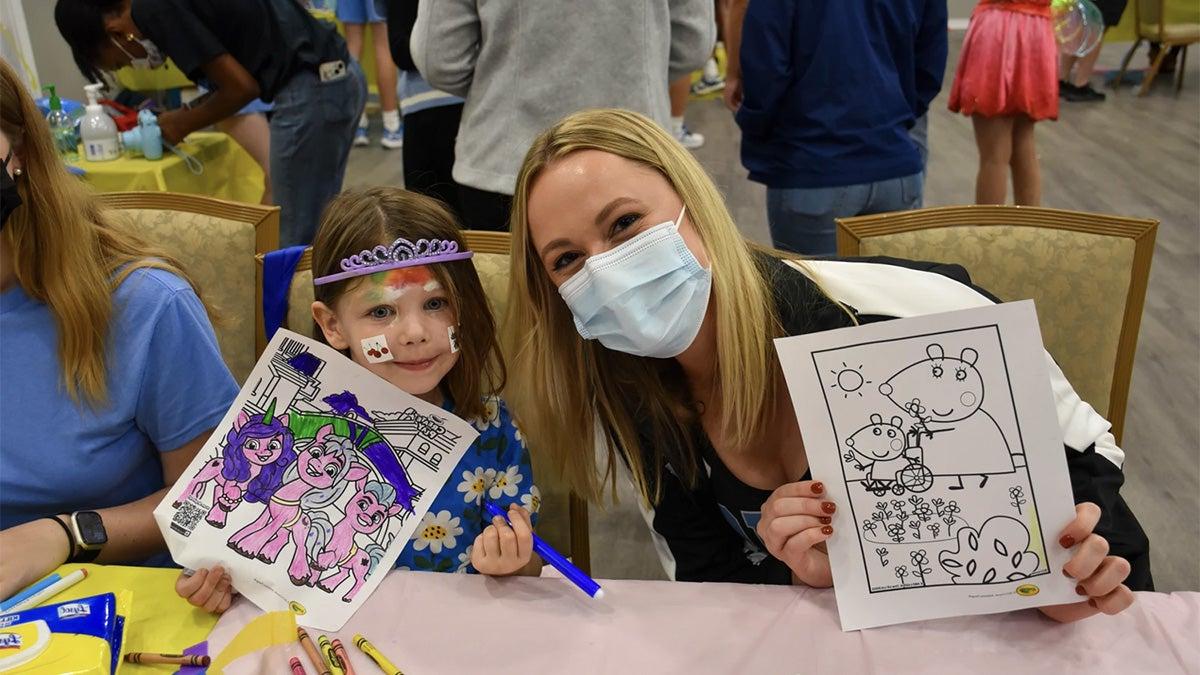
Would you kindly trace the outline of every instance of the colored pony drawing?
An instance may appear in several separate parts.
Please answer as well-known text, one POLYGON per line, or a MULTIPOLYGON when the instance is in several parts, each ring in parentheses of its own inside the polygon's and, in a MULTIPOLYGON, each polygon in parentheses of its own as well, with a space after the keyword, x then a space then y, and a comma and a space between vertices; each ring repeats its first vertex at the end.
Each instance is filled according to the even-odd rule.
POLYGON ((396 503, 396 490, 392 485, 371 480, 361 487, 347 504, 344 517, 334 525, 323 511, 315 513, 311 517, 306 545, 313 572, 309 580, 310 586, 321 571, 332 571, 315 582, 320 589, 332 593, 348 578, 353 578, 353 587, 341 598, 346 602, 350 602, 380 562, 387 548, 373 540, 361 548, 355 540, 359 534, 371 536, 382 530, 386 532, 388 520, 402 512, 404 507, 396 503))
POLYGON ((284 473, 296 458, 293 435, 288 426, 288 414, 273 417, 274 407, 273 403, 261 418, 253 419, 243 410, 238 416, 227 436, 221 455, 210 460, 203 465, 174 503, 175 509, 189 499, 202 497, 206 485, 210 482, 214 483, 211 507, 204 519, 215 528, 225 527, 227 514, 232 511, 243 501, 266 503, 281 484, 284 473))
POLYGON ((311 520, 310 512, 332 504, 340 497, 349 483, 360 483, 371 473, 367 466, 357 461, 350 439, 334 435, 332 425, 323 426, 285 475, 285 482, 275 493, 259 517, 233 535, 227 545, 242 556, 273 564, 289 541, 296 547, 287 573, 294 584, 305 585, 313 573, 306 556, 306 541, 311 520))

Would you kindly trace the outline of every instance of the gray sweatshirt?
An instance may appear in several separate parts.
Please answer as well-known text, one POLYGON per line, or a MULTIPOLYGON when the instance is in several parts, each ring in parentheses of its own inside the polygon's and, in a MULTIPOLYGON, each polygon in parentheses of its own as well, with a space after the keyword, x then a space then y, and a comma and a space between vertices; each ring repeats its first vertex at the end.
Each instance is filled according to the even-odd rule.
POLYGON ((597 107, 623 108, 643 113, 669 128, 670 111, 667 83, 704 65, 715 42, 714 0, 421 0, 410 44, 415 65, 433 87, 466 99, 457 141, 453 176, 459 183, 482 190, 512 195, 522 159, 536 135, 569 113, 597 107))

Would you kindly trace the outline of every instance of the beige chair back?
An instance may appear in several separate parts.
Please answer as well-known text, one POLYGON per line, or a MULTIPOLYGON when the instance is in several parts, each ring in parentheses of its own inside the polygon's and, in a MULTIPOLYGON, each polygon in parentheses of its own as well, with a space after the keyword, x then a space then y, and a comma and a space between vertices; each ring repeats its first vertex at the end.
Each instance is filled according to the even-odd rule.
POLYGON ((1114 436, 1121 441, 1129 386, 1158 221, 1029 207, 970 206, 935 208, 838 220, 838 253, 843 256, 882 256, 960 264, 969 272, 973 281, 1005 301, 1028 299, 1035 300, 1044 344, 1081 397, 1112 422, 1114 436))
POLYGON ((109 207, 120 210, 126 217, 124 221, 143 237, 179 260, 199 287, 204 297, 217 311, 219 319, 214 327, 226 363, 238 382, 244 382, 257 359, 256 336, 262 332, 253 321, 261 312, 258 289, 262 283, 255 275, 254 256, 279 247, 279 208, 239 203, 196 195, 160 192, 125 192, 99 194, 100 200, 109 207))
MULTIPOLYGON (((590 546, 586 501, 571 493, 544 459, 533 455, 535 481, 542 494, 542 506, 538 534, 563 554, 571 557, 575 564, 585 571, 590 571, 590 546)), ((510 245, 508 233, 464 231, 465 244, 476 254, 471 257, 498 323, 502 318, 507 307, 510 245)), ((299 260, 288 292, 288 306, 284 328, 313 338, 314 326, 311 313, 313 298, 311 247, 299 260)), ((257 257, 260 280, 259 291, 261 297, 261 275, 263 256, 257 257)), ((265 334, 260 333, 259 353, 265 347, 265 334)), ((261 324, 261 301, 256 308, 261 324)))

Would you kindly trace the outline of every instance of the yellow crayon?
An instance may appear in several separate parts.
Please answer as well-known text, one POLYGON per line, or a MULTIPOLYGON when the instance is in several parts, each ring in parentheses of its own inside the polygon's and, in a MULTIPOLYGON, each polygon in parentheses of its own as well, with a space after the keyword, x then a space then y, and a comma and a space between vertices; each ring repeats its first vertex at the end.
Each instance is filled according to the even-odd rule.
POLYGON ((321 655, 329 666, 332 675, 345 675, 345 670, 341 664, 341 660, 335 652, 330 639, 324 635, 320 635, 317 642, 319 649, 321 655))
POLYGON ((388 675, 403 675, 402 671, 396 666, 388 660, 385 656, 360 634, 354 634, 354 643, 356 647, 376 663, 378 667, 388 675))

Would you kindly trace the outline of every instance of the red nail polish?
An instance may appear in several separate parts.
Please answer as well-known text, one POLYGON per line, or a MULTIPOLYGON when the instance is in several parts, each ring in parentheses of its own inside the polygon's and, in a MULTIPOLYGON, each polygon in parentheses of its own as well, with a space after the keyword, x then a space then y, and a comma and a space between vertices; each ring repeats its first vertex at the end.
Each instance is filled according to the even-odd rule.
POLYGON ((1059 541, 1060 545, 1064 548, 1070 548, 1075 545, 1076 542, 1073 536, 1066 534, 1061 537, 1059 541))
POLYGON ((823 524, 830 524, 831 522, 831 518, 827 517, 819 517, 819 522, 823 524))
POLYGON ((823 527, 822 527, 821 531, 823 535, 828 536, 833 534, 833 528, 828 525, 823 527))
POLYGON ((836 509, 836 505, 831 502, 822 502, 822 510, 826 513, 830 514, 834 513, 836 509))
POLYGON ((824 487, 822 482, 818 481, 811 484, 811 489, 814 494, 822 494, 824 491, 824 487))
POLYGON ((1075 589, 1075 591, 1078 595, 1085 596, 1088 594, 1082 585, 1077 585, 1075 589))

